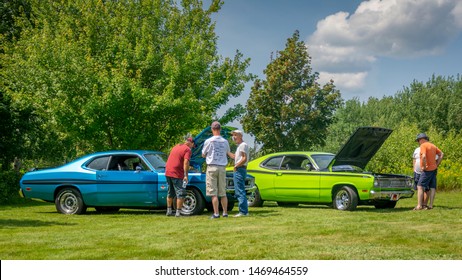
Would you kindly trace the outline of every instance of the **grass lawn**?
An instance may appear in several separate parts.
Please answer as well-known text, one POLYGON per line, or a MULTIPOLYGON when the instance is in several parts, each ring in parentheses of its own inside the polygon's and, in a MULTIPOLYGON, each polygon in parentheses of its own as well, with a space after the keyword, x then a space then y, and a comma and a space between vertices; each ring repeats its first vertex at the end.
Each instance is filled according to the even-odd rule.
POLYGON ((462 192, 437 192, 434 210, 412 211, 417 198, 401 200, 394 209, 380 210, 364 205, 353 212, 344 212, 321 206, 300 206, 296 208, 283 208, 267 201, 262 208, 250 208, 250 217, 209 220, 209 212, 199 216, 179 218, 165 216, 164 211, 122 210, 116 214, 98 214, 90 207, 86 215, 63 215, 57 213, 53 204, 34 202, 11 206, 0 206, 0 260, 92 260, 96 259, 113 260, 139 259, 146 260, 170 259, 189 260, 223 259, 230 260, 287 260, 291 259, 304 260, 458 260, 462 259, 462 192))

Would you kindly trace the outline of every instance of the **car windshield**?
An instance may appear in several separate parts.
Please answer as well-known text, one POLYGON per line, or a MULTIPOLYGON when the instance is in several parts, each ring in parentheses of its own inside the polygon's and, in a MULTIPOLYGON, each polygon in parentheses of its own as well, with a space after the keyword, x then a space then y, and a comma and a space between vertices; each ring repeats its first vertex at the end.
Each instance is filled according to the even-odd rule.
POLYGON ((144 156, 155 169, 156 171, 160 171, 165 170, 166 160, 166 155, 164 154, 145 154, 144 156))
POLYGON ((320 170, 326 169, 334 157, 334 155, 332 154, 316 154, 311 156, 320 170))

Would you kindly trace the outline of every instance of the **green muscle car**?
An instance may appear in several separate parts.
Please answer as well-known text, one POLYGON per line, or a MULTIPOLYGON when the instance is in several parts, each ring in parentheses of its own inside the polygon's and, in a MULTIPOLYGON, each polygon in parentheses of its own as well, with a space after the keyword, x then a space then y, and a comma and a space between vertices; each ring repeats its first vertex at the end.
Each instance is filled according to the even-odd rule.
POLYGON ((279 206, 296 206, 300 204, 317 204, 332 205, 335 209, 351 211, 356 209, 357 205, 373 205, 377 208, 394 208, 399 199, 412 197, 414 192, 412 186, 412 178, 406 175, 384 174, 379 174, 363 171, 366 165, 393 131, 389 129, 374 127, 359 127, 337 154, 318 152, 283 152, 266 155, 248 163, 247 170, 249 175, 254 175, 257 188, 249 197, 249 206, 257 207, 262 205, 264 201, 276 201, 279 206))

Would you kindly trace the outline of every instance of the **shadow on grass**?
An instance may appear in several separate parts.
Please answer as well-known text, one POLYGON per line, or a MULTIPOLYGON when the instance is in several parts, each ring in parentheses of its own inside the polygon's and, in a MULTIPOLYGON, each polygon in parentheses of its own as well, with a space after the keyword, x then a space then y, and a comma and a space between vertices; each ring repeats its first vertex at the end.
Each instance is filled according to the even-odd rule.
MULTIPOLYGON (((149 210, 127 209, 122 209, 118 212, 114 213, 102 213, 95 211, 87 211, 85 215, 98 216, 104 215, 105 216, 109 216, 132 215, 154 215, 158 217, 164 217, 171 219, 176 217, 167 217, 165 214, 166 209, 156 210, 149 210)), ((282 215, 276 210, 259 208, 258 211, 252 211, 252 208, 249 209, 250 216, 258 217, 273 216, 282 215)), ((209 217, 213 213, 206 210, 199 215, 187 216, 183 216, 183 218, 194 217, 209 217)), ((233 218, 232 216, 238 213, 237 209, 229 212, 229 218, 233 218)), ((46 212, 49 213, 51 212, 46 212)))
POLYGON ((37 220, 24 220, 4 219, 0 219, 0 229, 11 228, 32 227, 37 227, 52 226, 56 225, 63 226, 71 226, 74 224, 67 223, 53 222, 49 222, 37 220))
POLYGON ((46 206, 50 205, 50 203, 41 201, 36 201, 28 199, 24 199, 20 198, 20 199, 13 201, 15 202, 5 203, 1 205, 0 206, 0 211, 3 210, 10 208, 22 208, 31 207, 42 206, 46 206))

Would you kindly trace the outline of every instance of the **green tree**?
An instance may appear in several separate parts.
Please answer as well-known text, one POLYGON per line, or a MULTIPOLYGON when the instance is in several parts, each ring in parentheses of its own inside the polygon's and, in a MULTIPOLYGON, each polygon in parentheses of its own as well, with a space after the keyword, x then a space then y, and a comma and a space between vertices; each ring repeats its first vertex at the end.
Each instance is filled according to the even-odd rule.
POLYGON ((217 39, 211 19, 212 14, 218 12, 223 4, 221 0, 213 0, 208 9, 204 9, 201 0, 168 0, 134 1, 67 0, 51 1, 30 0, 34 17, 33 25, 26 21, 17 21, 17 25, 22 28, 21 38, 13 44, 7 45, 1 62, 5 65, 1 76, 7 92, 18 107, 29 108, 42 120, 42 129, 47 132, 46 137, 32 140, 42 143, 42 153, 57 154, 61 157, 73 157, 77 154, 95 150, 130 148, 167 150, 187 132, 195 132, 207 125, 215 118, 217 109, 228 102, 229 98, 239 96, 251 76, 245 72, 249 62, 237 51, 234 58, 223 58, 217 54, 217 39))
MULTIPOLYGON (((21 158, 27 155, 30 150, 30 143, 27 139, 27 134, 32 134, 35 125, 33 116, 29 110, 22 110, 15 107, 10 97, 5 94, 5 90, 2 84, 0 84, 0 170, 7 170, 11 168, 15 156, 21 158)), ((20 36, 21 30, 15 23, 16 18, 21 17, 27 20, 31 18, 29 1, 19 0, 0 0, 0 54, 4 54, 4 45, 15 42, 20 36)), ((0 69, 3 69, 3 64, 0 60, 0 69)))
POLYGON ((247 110, 242 120, 243 127, 246 131, 255 136, 256 141, 262 145, 262 150, 266 152, 273 152, 285 150, 306 150, 317 144, 323 144, 328 126, 332 123, 334 111, 341 105, 340 91, 336 90, 333 81, 322 86, 318 82, 318 73, 313 73, 310 65, 311 61, 305 44, 299 40, 299 34, 297 30, 287 41, 285 49, 279 52, 276 58, 270 62, 265 71, 266 80, 257 79, 252 87, 250 97, 247 103, 247 110))

